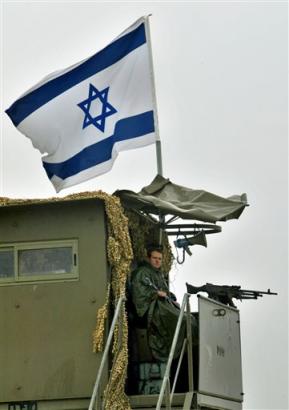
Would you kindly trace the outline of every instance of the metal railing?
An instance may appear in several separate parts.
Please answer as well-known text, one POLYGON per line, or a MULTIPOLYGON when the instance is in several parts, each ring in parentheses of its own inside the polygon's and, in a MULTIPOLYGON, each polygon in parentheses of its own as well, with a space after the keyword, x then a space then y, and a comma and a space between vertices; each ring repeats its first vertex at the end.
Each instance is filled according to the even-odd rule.
POLYGON ((171 347, 161 388, 156 408, 156 410, 160 410, 163 402, 164 394, 166 397, 166 409, 170 410, 173 399, 174 392, 180 368, 184 353, 187 347, 188 361, 188 369, 189 391, 194 391, 193 378, 193 368, 192 345, 191 318, 190 306, 189 301, 190 294, 186 293, 183 298, 182 304, 171 347), (183 318, 186 313, 187 338, 184 340, 178 363, 172 389, 170 392, 170 373, 172 362, 181 328, 183 318))
POLYGON ((99 390, 99 388, 103 371, 104 367, 106 361, 108 356, 109 350, 113 336, 115 326, 119 317, 123 303, 125 302, 125 296, 121 296, 117 304, 108 337, 102 357, 99 369, 97 375, 92 395, 89 406, 89 410, 93 410, 94 408, 95 400, 97 405, 96 408, 98 410, 100 409, 99 390))

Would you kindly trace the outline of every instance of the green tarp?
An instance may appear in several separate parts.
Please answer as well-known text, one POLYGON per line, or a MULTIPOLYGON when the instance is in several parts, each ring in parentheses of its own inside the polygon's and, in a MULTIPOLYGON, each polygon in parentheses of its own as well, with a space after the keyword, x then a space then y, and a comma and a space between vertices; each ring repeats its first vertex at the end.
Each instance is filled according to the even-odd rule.
POLYGON ((184 219, 188 219, 214 223, 218 221, 223 221, 239 218, 244 209, 248 205, 246 194, 232 196, 225 198, 216 195, 203 190, 196 190, 184 187, 173 183, 169 180, 159 175, 157 175, 151 184, 145 187, 138 193, 127 190, 118 190, 113 194, 118 196, 125 207, 139 211, 156 215, 174 215, 184 219))

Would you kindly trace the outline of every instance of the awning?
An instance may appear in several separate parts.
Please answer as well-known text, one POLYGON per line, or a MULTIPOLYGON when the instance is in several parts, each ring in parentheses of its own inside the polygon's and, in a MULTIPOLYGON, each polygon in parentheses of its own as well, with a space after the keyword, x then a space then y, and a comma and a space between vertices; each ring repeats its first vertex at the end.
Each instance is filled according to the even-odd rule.
POLYGON ((227 198, 222 197, 203 190, 196 190, 178 185, 159 175, 157 175, 150 185, 145 187, 138 193, 128 190, 117 190, 114 194, 120 198, 124 207, 145 213, 160 216, 165 216, 170 215, 186 219, 215 223, 218 221, 226 221, 230 219, 238 219, 246 206, 248 206, 246 194, 234 195, 227 198))

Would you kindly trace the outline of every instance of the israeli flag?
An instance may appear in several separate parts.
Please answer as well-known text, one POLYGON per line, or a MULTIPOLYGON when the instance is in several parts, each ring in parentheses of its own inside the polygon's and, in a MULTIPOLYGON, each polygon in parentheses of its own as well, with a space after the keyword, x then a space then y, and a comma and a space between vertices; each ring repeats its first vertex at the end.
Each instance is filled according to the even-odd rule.
POLYGON ((142 147, 156 142, 150 54, 146 33, 146 18, 141 18, 125 31, 106 47, 91 57, 64 70, 51 74, 20 97, 6 112, 19 131, 31 139, 33 146, 43 154, 42 161, 46 172, 57 192, 64 188, 80 183, 110 170, 117 156, 120 151, 142 147))

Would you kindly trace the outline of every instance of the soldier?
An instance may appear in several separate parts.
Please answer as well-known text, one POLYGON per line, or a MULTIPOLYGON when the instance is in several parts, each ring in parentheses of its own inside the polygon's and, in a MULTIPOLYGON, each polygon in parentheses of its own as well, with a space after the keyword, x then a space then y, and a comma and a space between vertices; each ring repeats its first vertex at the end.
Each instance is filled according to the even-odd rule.
MULTIPOLYGON (((179 314, 179 310, 175 295, 169 291, 168 286, 161 270, 162 260, 162 250, 158 247, 151 247, 147 252, 147 261, 143 262, 132 274, 131 283, 131 290, 132 300, 135 310, 135 323, 137 327, 147 328, 148 337, 148 344, 154 359, 165 362, 169 354, 179 314)), ((185 334, 185 321, 184 319, 181 329, 174 357, 178 357, 180 352, 185 334)))

